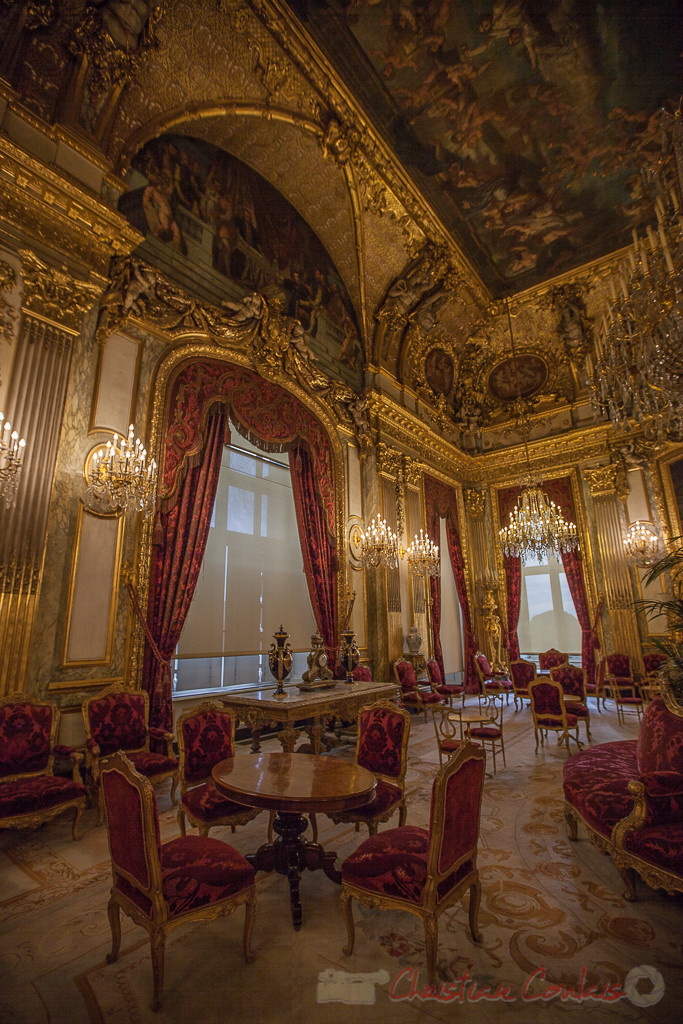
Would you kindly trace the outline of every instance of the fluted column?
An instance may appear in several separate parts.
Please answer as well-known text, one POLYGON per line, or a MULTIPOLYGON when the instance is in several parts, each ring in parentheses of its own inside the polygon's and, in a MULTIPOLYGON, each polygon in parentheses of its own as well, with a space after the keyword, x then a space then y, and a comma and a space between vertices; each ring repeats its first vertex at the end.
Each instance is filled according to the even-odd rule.
POLYGON ((589 485, 594 507, 599 549, 604 573, 607 608, 610 618, 614 650, 630 655, 633 670, 642 671, 642 655, 632 585, 623 542, 623 533, 619 514, 620 500, 626 496, 628 489, 623 468, 618 465, 607 465, 584 470, 584 476, 589 485))
POLYGON ((0 506, 0 696, 28 687, 26 676, 44 551, 49 505, 73 348, 84 312, 93 305, 101 292, 97 286, 75 279, 63 268, 49 267, 28 250, 22 250, 23 304, 16 354, 8 386, 5 416, 26 440, 24 462, 14 504, 10 509, 0 506))

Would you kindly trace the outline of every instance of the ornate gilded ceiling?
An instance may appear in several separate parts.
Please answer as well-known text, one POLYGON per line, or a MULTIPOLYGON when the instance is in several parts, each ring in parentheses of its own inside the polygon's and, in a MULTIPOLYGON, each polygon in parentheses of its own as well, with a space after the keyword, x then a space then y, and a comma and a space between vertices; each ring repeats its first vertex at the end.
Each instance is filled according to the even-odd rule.
POLYGON ((657 102, 676 95, 676 12, 673 2, 584 4, 576 0, 471 0, 350 0, 150 0, 2 0, 0 66, 8 102, 73 146, 82 160, 107 171, 102 196, 113 206, 132 184, 136 157, 150 141, 168 135, 211 144, 243 162, 278 190, 309 225, 332 260, 353 306, 369 388, 393 378, 404 401, 451 442, 473 452, 502 446, 515 439, 510 422, 533 419, 537 435, 578 425, 586 399, 585 363, 611 257, 640 215, 640 199, 631 195, 634 167, 657 154, 648 119, 657 102), (503 296, 510 294, 514 352, 503 296))
POLYGON ((676 104, 680 93, 680 6, 672 0, 605 0, 600 4, 573 0, 289 0, 291 6, 385 132, 405 167, 495 291, 512 284, 516 291, 567 271, 620 247, 643 216, 642 195, 634 194, 633 181, 643 164, 657 160, 659 139, 654 115, 660 103, 676 104))

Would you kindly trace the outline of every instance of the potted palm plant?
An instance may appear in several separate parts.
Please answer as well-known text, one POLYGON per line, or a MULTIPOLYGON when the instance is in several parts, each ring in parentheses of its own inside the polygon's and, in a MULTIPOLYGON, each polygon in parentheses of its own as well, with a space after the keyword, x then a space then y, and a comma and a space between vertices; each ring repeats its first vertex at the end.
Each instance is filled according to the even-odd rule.
POLYGON ((675 537, 672 542, 672 546, 668 552, 656 560, 648 569, 644 576, 644 582, 648 585, 664 575, 668 576, 670 583, 670 591, 660 599, 638 602, 648 619, 663 615, 667 617, 670 632, 668 637, 653 639, 653 644, 664 654, 667 660, 658 674, 667 703, 677 705, 678 713, 683 706, 683 537, 675 537))

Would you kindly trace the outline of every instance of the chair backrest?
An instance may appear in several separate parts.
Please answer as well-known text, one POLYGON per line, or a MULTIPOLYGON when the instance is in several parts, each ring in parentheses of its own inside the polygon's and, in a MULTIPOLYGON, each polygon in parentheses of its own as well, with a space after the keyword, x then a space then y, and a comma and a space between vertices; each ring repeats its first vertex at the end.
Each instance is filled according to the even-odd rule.
POLYGON ((518 689, 527 690, 529 685, 536 677, 536 671, 535 666, 532 662, 522 659, 518 659, 510 663, 510 669, 514 686, 518 689))
POLYGON ((417 690, 417 682, 413 664, 403 659, 398 659, 393 666, 394 675, 403 693, 417 690))
POLYGON ((20 776, 52 774, 54 757, 53 750, 58 720, 57 708, 50 702, 35 702, 28 694, 15 694, 0 701, 0 778, 20 776))
POLYGON ((549 671, 553 668, 559 666, 568 661, 567 653, 563 653, 554 648, 553 648, 539 654, 539 666, 541 671, 549 671))
POLYGON ((475 664, 480 681, 481 682, 492 676, 492 670, 488 659, 484 653, 480 651, 478 651, 475 656, 475 664))
POLYGON ((430 683, 434 687, 443 685, 443 681, 439 664, 436 660, 429 660, 426 665, 430 683))
POLYGON ((234 736, 235 732, 235 721, 230 711, 216 702, 205 702, 179 716, 176 725, 178 743, 181 784, 192 785, 205 781, 210 777, 212 768, 220 761, 234 756, 235 750, 234 736))
POLYGON ((655 676, 666 661, 666 655, 660 652, 654 652, 643 655, 644 668, 646 676, 650 677, 655 676))
POLYGON ((566 713, 564 703, 562 699, 562 689, 559 683, 545 679, 537 679, 529 688, 532 711, 535 720, 540 724, 549 719, 561 719, 566 728, 566 713))
POLYGON ((161 893, 161 846, 156 798, 151 783, 137 772, 130 761, 120 752, 108 759, 101 776, 108 829, 109 845, 115 889, 129 898, 150 918, 161 915, 164 902, 161 893))
POLYGON ((432 718, 438 747, 440 752, 443 743, 459 740, 462 732, 462 726, 455 719, 450 706, 432 704, 429 708, 432 718))
MULTIPOLYGON (((481 806, 485 771, 486 752, 465 740, 454 756, 437 773, 432 788, 429 831, 430 835, 427 869, 427 890, 435 890, 438 899, 441 885, 447 885, 448 876, 471 862, 472 870, 476 865, 476 856, 480 825, 481 806)), ((425 899, 430 894, 426 890, 425 899)))
POLYGON ((606 657, 607 669, 607 673, 611 678, 631 679, 630 658, 627 654, 619 653, 612 653, 606 657))
POLYGON ((99 694, 85 701, 82 708, 86 736, 98 744, 102 756, 108 755, 118 750, 133 751, 145 748, 148 744, 148 695, 145 691, 125 689, 121 684, 115 684, 99 694))
POLYGON ((359 713, 356 753, 356 763, 370 771, 378 777, 402 787, 407 765, 406 760, 407 748, 410 731, 410 714, 389 701, 379 701, 363 708, 359 713))
POLYGON ((352 676, 355 681, 372 681, 372 672, 370 668, 364 665, 359 665, 352 671, 352 676))
POLYGON ((585 703, 586 696, 585 685, 585 675, 583 670, 577 667, 566 664, 551 669, 550 676, 552 681, 559 683, 564 694, 568 695, 575 696, 585 703))

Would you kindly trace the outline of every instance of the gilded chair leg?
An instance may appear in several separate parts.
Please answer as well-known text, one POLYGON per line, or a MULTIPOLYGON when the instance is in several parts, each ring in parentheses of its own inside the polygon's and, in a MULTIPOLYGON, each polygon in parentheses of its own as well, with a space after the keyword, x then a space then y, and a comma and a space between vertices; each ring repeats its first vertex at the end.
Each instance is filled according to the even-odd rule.
POLYGON ((478 914, 481 897, 481 887, 478 875, 476 879, 470 886, 470 896, 468 917, 470 930, 472 937, 475 942, 480 942, 482 937, 478 929, 478 914))
POLYGON ((78 804, 74 809, 74 814, 72 826, 72 834, 73 840, 78 840, 80 837, 78 833, 78 828, 80 820, 83 810, 83 804, 78 804))
POLYGON ((430 984, 434 984, 436 980, 436 968, 438 941, 438 920, 435 916, 430 915, 424 919, 425 945, 426 949, 427 971, 428 980, 430 984))
POLYGON ((181 834, 184 838, 186 835, 186 827, 185 814, 181 804, 179 808, 177 816, 178 824, 181 834))
POLYGON ((538 730, 535 729, 534 731, 536 743, 535 750, 536 754, 538 752, 539 738, 538 730))
POLYGON ((177 801, 176 796, 176 791, 178 784, 178 775, 176 774, 171 777, 171 784, 170 795, 172 804, 175 805, 177 801))
POLYGON ((255 954, 252 953, 250 946, 252 932, 255 919, 256 907, 256 893, 254 888, 251 893, 245 907, 245 922, 243 936, 243 947, 245 962, 250 964, 255 958, 255 954))
POLYGON ((633 869, 629 868, 618 868, 619 872, 625 884, 625 889, 622 895, 625 900, 632 902, 636 899, 636 894, 635 881, 636 875, 633 869))
POLYGON ((111 952, 106 955, 107 962, 111 963, 117 960, 119 952, 121 939, 120 908, 119 903, 110 898, 108 905, 108 915, 112 937, 112 947, 111 952))
POLYGON ((501 737, 501 750, 503 758, 504 767, 506 768, 506 763, 504 746, 504 742, 502 736, 501 737))
POLYGON ((269 813, 269 823, 268 827, 267 840, 269 844, 273 843, 274 832, 273 827, 275 819, 276 812, 272 810, 269 813))
POLYGON ((151 952, 153 976, 153 987, 154 993, 153 997, 152 1010, 155 1011, 161 1009, 164 975, 165 935, 162 929, 153 931, 150 937, 151 952))
POLYGON ((368 821, 367 823, 369 831, 369 836, 371 837, 377 834, 378 826, 378 821, 368 821))
POLYGON ((342 914, 347 930, 347 942, 343 949, 344 955, 349 956, 352 954, 355 942, 355 930, 352 906, 353 895, 343 886, 340 897, 340 905, 342 914))
POLYGON ((317 818, 315 814, 309 814, 309 820, 312 831, 312 842, 317 844, 318 840, 318 833, 317 818))
POLYGON ((399 806, 399 826, 403 826, 405 824, 407 816, 407 806, 404 799, 399 806))

